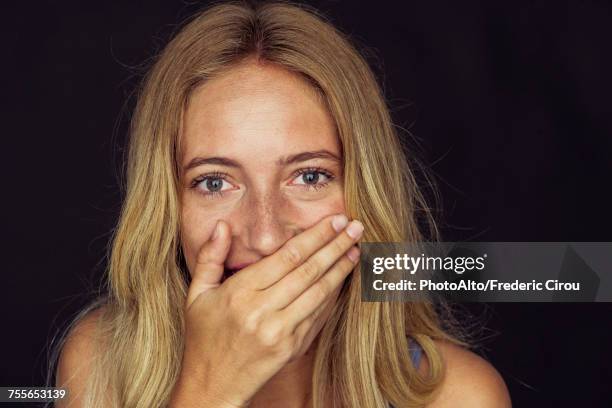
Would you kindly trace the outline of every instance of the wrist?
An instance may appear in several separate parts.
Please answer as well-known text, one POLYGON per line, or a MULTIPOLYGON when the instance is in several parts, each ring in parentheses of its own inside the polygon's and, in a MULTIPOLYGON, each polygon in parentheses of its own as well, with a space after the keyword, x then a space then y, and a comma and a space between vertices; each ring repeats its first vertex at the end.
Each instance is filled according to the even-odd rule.
POLYGON ((210 383, 206 384, 196 375, 186 374, 183 369, 172 392, 170 402, 167 408, 243 408, 248 406, 248 403, 234 402, 229 396, 227 397, 220 393, 210 391, 210 383))

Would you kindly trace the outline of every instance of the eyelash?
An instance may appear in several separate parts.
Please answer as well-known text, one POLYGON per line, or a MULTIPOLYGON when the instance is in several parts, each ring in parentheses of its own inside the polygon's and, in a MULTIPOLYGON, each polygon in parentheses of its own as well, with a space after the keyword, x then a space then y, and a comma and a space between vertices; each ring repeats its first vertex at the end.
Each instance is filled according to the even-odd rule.
MULTIPOLYGON (((207 192, 198 190, 197 186, 208 179, 221 179, 227 182, 228 174, 221 172, 212 172, 200 176, 193 180, 190 185, 190 188, 195 190, 207 198, 212 198, 225 195, 225 191, 213 191, 207 192)), ((299 169, 293 173, 292 180, 306 173, 321 173, 329 179, 325 182, 316 184, 309 184, 299 185, 310 190, 318 190, 328 186, 331 181, 335 179, 335 176, 330 172, 320 167, 310 167, 299 169)))

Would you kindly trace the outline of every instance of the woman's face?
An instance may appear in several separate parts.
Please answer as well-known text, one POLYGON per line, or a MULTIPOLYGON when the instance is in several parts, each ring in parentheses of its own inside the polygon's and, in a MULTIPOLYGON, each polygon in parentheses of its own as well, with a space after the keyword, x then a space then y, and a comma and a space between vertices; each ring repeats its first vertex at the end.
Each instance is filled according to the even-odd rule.
POLYGON ((341 150, 332 118, 314 90, 304 79, 277 66, 248 63, 234 68, 200 86, 191 96, 185 115, 182 134, 181 181, 182 210, 181 231, 182 245, 187 265, 191 274, 199 248, 210 238, 217 220, 222 219, 231 226, 232 244, 225 265, 226 269, 237 270, 274 252, 289 239, 328 215, 344 212, 341 150))

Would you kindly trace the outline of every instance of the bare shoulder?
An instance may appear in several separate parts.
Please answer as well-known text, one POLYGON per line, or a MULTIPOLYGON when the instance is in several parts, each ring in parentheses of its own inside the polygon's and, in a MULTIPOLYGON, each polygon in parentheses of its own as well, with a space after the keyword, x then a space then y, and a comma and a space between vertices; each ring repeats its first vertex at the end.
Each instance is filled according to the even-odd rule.
POLYGON ((446 365, 446 374, 437 397, 434 402, 429 405, 430 408, 445 408, 449 407, 458 408, 464 407, 477 408, 508 408, 512 406, 510 396, 504 380, 497 370, 488 362, 476 354, 462 347, 443 341, 435 341, 446 365))
POLYGON ((68 398, 57 401, 55 406, 59 408, 70 407, 78 407, 82 406, 82 397, 86 382, 91 373, 92 363, 97 354, 100 352, 99 347, 96 341, 96 325, 104 310, 103 306, 88 313, 71 329, 66 338, 62 348, 58 363, 56 375, 56 386, 68 389, 68 398))

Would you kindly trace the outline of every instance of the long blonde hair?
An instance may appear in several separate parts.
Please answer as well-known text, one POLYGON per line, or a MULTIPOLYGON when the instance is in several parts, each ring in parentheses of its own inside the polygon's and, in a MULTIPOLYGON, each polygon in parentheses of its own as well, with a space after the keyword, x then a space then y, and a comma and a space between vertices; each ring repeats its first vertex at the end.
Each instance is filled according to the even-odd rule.
MULTIPOLYGON (((258 62, 276 64, 305 78, 322 96, 335 122, 343 150, 345 207, 349 217, 361 220, 365 227, 364 242, 399 242, 438 238, 435 223, 404 154, 379 86, 367 63, 348 39, 315 11, 303 6, 281 2, 254 4, 243 2, 226 2, 213 5, 199 13, 181 29, 160 54, 143 82, 131 126, 127 160, 126 191, 119 221, 112 238, 107 269, 105 295, 82 312, 74 322, 101 304, 105 306, 98 322, 98 340, 102 351, 96 358, 93 373, 88 380, 87 407, 111 406, 152 408, 165 406, 180 371, 184 328, 183 313, 188 277, 180 245, 180 204, 178 192, 178 153, 183 112, 191 92, 200 84, 247 58, 255 58, 258 62), (417 222, 421 215, 428 224, 432 235, 424 237, 417 222)), ((432 340, 443 339, 460 342, 445 329, 433 305, 426 303, 369 303, 361 301, 360 275, 357 270, 346 281, 332 315, 322 330, 317 345, 312 384, 313 407, 350 407, 379 408, 391 403, 397 407, 418 407, 431 400, 444 375, 444 364, 432 340), (415 339, 424 350, 429 368, 427 375, 420 376, 410 360, 408 337, 415 339)))

